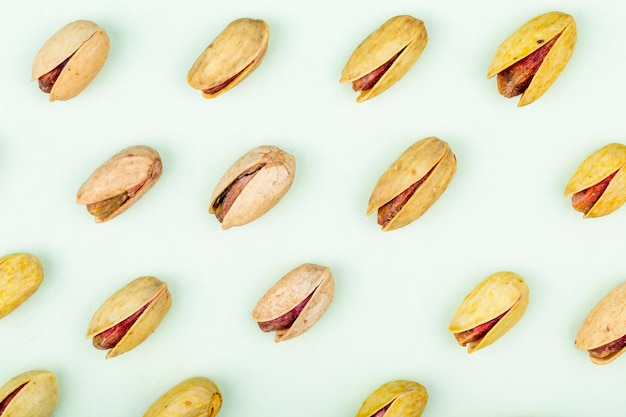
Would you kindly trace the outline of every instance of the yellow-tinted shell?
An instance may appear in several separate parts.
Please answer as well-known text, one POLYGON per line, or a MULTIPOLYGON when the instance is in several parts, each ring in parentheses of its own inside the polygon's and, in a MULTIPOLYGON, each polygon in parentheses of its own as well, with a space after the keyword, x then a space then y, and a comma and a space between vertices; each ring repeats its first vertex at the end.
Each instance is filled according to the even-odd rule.
POLYGON ((577 38, 577 33, 575 21, 571 15, 560 12, 554 11, 537 16, 523 25, 500 45, 489 66, 487 78, 490 78, 529 55, 558 34, 561 34, 543 61, 527 89, 522 93, 518 106, 523 106, 531 103, 543 95, 554 82, 565 67, 573 53, 577 38))
POLYGON ((24 386, 9 402, 2 414, 3 417, 49 417, 52 413, 56 405, 58 398, 58 393, 56 377, 52 372, 40 370, 33 370, 21 374, 14 377, 5 383, 0 389, 0 404, 19 387, 24 386))
POLYGON ((22 253, 9 255, 0 258, 0 319, 10 313, 32 295, 39 287, 43 280, 44 274, 42 264, 36 256, 29 254, 22 253))
POLYGON ((69 57, 71 58, 62 70, 50 92, 49 100, 68 100, 79 94, 96 76, 103 66, 108 56, 110 45, 109 39, 104 29, 95 23, 87 20, 77 20, 63 27, 44 44, 35 57, 32 66, 31 82, 35 80, 54 69, 69 57))
POLYGON ((420 417, 428 401, 428 394, 426 388, 417 382, 405 380, 396 380, 384 384, 371 393, 362 404, 355 417, 371 417, 388 404, 392 403, 384 414, 384 417, 420 417))
POLYGON ((203 93, 204 98, 214 98, 231 89, 249 75, 261 62, 266 52, 269 40, 269 25, 264 21, 259 19, 241 18, 230 23, 204 51, 195 62, 189 71, 187 79, 189 85, 195 89, 206 90, 216 87, 235 76, 238 76, 224 88, 212 94, 203 93))
POLYGON ((468 343, 468 353, 481 349, 493 343, 514 326, 521 318, 526 310, 529 300, 529 288, 521 276, 512 272, 499 272, 491 275, 483 281, 468 294, 458 308, 449 326, 449 332, 458 333, 472 329, 497 317, 507 312, 478 343, 468 343))
POLYGON ((215 417, 221 408, 222 402, 222 395, 217 385, 212 381, 205 377, 192 377, 180 383, 168 391, 156 400, 144 414, 143 417, 215 417))
POLYGON ((423 21, 407 15, 399 15, 391 18, 365 39, 355 50, 350 57, 342 72, 340 83, 352 82, 368 74, 387 62, 399 52, 403 51, 377 83, 371 89, 360 92, 357 98, 357 102, 361 102, 377 96, 399 80, 410 69, 420 56, 425 48, 428 40, 427 32, 423 21))

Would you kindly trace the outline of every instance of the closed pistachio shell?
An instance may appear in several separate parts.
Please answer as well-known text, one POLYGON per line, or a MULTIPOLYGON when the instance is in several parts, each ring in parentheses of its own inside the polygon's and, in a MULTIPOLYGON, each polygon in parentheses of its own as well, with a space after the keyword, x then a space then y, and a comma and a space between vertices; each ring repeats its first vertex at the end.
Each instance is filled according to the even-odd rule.
POLYGON ((352 82, 354 91, 360 91, 356 102, 361 102, 375 97, 396 83, 413 65, 421 55, 426 46, 428 38, 424 22, 411 16, 405 15, 399 15, 391 18, 365 39, 355 50, 346 64, 342 72, 340 83, 352 82), (367 83, 363 77, 368 77, 367 83))
POLYGON ((383 384, 367 397, 358 411, 355 417, 420 417, 428 401, 428 394, 426 388, 417 382, 406 380, 397 380, 383 384), (382 410, 384 414, 379 414, 382 410))
POLYGON ((583 218, 593 218, 608 215, 623 205, 626 200, 626 170, 622 169, 626 163, 626 146, 618 143, 611 143, 598 150, 585 159, 576 170, 565 188, 564 193, 565 197, 572 196, 572 204, 574 208, 584 213, 583 218))
POLYGON ((56 377, 52 372, 40 370, 33 370, 21 374, 14 377, 5 383, 0 389, 0 415, 3 417, 47 417, 51 416, 58 400, 58 393, 56 377))
POLYGON ((320 319, 331 303, 334 293, 334 281, 330 268, 310 263, 305 263, 292 270, 284 276, 271 288, 263 296, 256 305, 252 313, 252 317, 264 331, 276 331, 274 341, 278 342, 290 339, 300 335, 308 330, 320 319))
POLYGON ((460 345, 468 347, 468 354, 494 343, 519 321, 526 310, 529 300, 529 289, 523 278, 514 272, 499 272, 489 276, 470 292, 462 302, 449 325, 449 331, 455 335, 460 345))
POLYGON ((20 253, 5 256, 0 258, 0 319, 10 313, 30 297, 39 287, 43 280, 44 274, 43 268, 39 259, 32 254, 20 253))
POLYGON ((456 173, 457 165, 456 158, 447 143, 435 137, 428 137, 415 143, 401 154, 379 179, 369 199, 366 215, 371 215, 374 211, 378 211, 378 221, 383 231, 395 230, 412 222, 418 218, 432 206, 447 188, 456 173))
POLYGON ((537 16, 523 25, 499 46, 489 66, 487 79, 501 73, 509 81, 517 77, 513 76, 511 72, 503 73, 513 65, 519 63, 516 70, 527 84, 515 88, 515 92, 508 94, 501 91, 504 96, 511 97, 522 93, 518 106, 523 106, 531 103, 544 94, 555 81, 567 64, 573 53, 577 38, 576 24, 574 18, 570 14, 554 11, 537 16), (549 42, 558 37, 553 43, 549 42), (528 61, 522 61, 528 57, 528 61))
POLYGON ((295 175, 295 158, 291 155, 274 146, 259 146, 246 153, 235 162, 220 179, 213 192, 209 208, 209 213, 214 214, 221 223, 224 230, 234 226, 239 226, 249 223, 266 213, 280 201, 292 185, 295 175))
POLYGON ((178 384, 157 399, 144 414, 143 417, 215 417, 221 408, 222 402, 222 395, 217 385, 212 381, 205 377, 192 377, 178 384))
POLYGON ((241 18, 233 21, 220 33, 198 58, 189 71, 187 79, 190 86, 201 91, 204 98, 214 98, 229 90, 239 83, 258 67, 265 55, 269 40, 269 25, 264 21, 259 19, 241 18))
POLYGON ((84 20, 77 20, 63 27, 44 44, 35 57, 32 66, 31 82, 40 78, 40 87, 44 91, 49 90, 49 101, 60 100, 67 100, 73 98, 86 88, 96 76, 103 66, 108 56, 110 45, 109 39, 104 29, 92 21, 84 20), (54 74, 50 72, 57 69, 54 74))
POLYGON ((86 205, 89 212, 94 215, 95 221, 99 223, 107 221, 126 211, 148 191, 152 188, 159 178, 162 172, 162 164, 160 156, 157 151, 147 146, 139 145, 124 149, 113 156, 93 172, 89 178, 82 184, 77 192, 76 203, 86 205))
POLYGON ((94 314, 89 324, 86 337, 94 339, 94 346, 100 349, 111 349, 107 352, 106 359, 112 358, 133 349, 154 332, 171 307, 172 300, 167 284, 152 276, 144 276, 134 280, 108 298, 94 314))
POLYGON ((581 325, 576 336, 574 346, 579 349, 588 351, 590 360, 596 364, 606 364, 611 362, 623 353, 626 348, 626 281, 613 289, 592 309, 581 325))

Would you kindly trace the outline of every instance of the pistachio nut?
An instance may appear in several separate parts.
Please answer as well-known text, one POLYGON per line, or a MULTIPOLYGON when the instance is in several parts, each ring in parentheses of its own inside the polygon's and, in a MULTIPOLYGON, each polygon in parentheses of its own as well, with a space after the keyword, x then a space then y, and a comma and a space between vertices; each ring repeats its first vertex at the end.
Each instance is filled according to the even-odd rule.
POLYGON ((93 347, 104 350, 109 349, 106 356, 107 360, 133 349, 154 332, 169 310, 172 302, 171 297, 167 284, 152 276, 145 276, 133 280, 106 300, 94 314, 88 326, 86 338, 92 338, 93 347))
POLYGON ((487 78, 491 78, 497 74, 498 90, 502 96, 509 98, 522 94, 518 106, 523 106, 531 103, 543 95, 554 82, 565 67, 573 53, 577 38, 576 25, 573 16, 560 12, 554 11, 537 16, 523 25, 499 46, 489 66, 487 78))
POLYGON ((384 232, 400 228, 414 221, 433 205, 446 189, 456 173, 457 163, 456 158, 447 143, 435 137, 428 137, 415 143, 401 154, 379 179, 369 199, 366 215, 371 215, 374 211, 378 210, 378 223, 384 232))
POLYGON ((257 322, 260 329, 265 332, 276 331, 274 341, 278 342, 290 339, 300 335, 308 330, 320 319, 331 303, 334 293, 334 281, 330 268, 310 263, 305 263, 292 270, 284 276, 272 287, 266 292, 256 305, 252 313, 252 318, 257 322))
POLYGON ((613 289, 592 309, 581 325, 576 336, 574 346, 579 349, 588 351, 589 359, 596 364, 606 364, 614 360, 623 353, 626 348, 626 281, 613 289))
POLYGON ((33 294, 39 287, 43 280, 44 274, 43 268, 39 259, 35 255, 24 253, 20 253, 0 257, 0 318, 9 314, 33 294))
POLYGON ((411 16, 405 15, 399 15, 391 18, 372 33, 357 47, 350 57, 342 72, 340 83, 351 82, 353 90, 359 92, 356 102, 361 102, 373 98, 395 84, 413 65, 421 55, 426 46, 428 37, 424 22, 411 16))
POLYGON ((0 416, 5 417, 47 417, 51 416, 58 400, 58 392, 56 380, 56 376, 52 372, 40 370, 34 370, 23 373, 12 378, 3 385, 0 389, 0 416))
POLYGON ((259 146, 246 153, 235 162, 220 179, 212 194, 209 210, 209 214, 214 214, 225 230, 233 226, 238 226, 246 224, 256 219, 264 214, 277 204, 291 187, 295 176, 295 158, 291 155, 274 146, 259 146))
POLYGON ((428 394, 426 388, 417 382, 406 380, 396 380, 384 384, 378 388, 367 397, 356 414, 356 417, 418 417, 422 415, 428 400, 428 394))
POLYGON ((192 377, 178 384, 158 398, 143 415, 143 417, 215 417, 221 408, 222 402, 222 395, 217 385, 212 381, 205 377, 192 377))
POLYGON ((239 83, 258 67, 265 55, 269 40, 269 25, 264 21, 259 19, 241 18, 233 21, 220 33, 198 58, 188 72, 187 80, 189 85, 194 88, 202 91, 203 98, 214 98, 229 90, 239 83))
POLYGON ((78 20, 66 25, 53 35, 42 47, 35 56, 32 66, 31 81, 38 79, 40 89, 44 92, 49 94, 49 100, 67 100, 73 98, 86 88, 101 70, 108 56, 110 45, 109 39, 104 29, 92 21, 84 20, 78 20))
POLYGON ((593 218, 608 215, 623 205, 626 200, 626 170, 622 169, 626 163, 626 146, 618 143, 612 143, 601 148, 585 159, 575 172, 566 186, 564 192, 565 197, 571 196, 571 203, 573 208, 578 211, 584 213, 583 218, 593 218))
POLYGON ((521 318, 526 310, 529 300, 529 288, 521 276, 512 272, 499 272, 491 275, 483 281, 468 294, 458 308, 449 326, 449 331, 453 333, 459 344, 468 347, 468 354, 493 343, 514 326, 521 318))
POLYGON ((157 182, 162 172, 162 164, 161 159, 157 151, 147 146, 139 145, 124 149, 113 156, 93 172, 89 178, 82 184, 77 193, 76 200, 78 204, 86 205, 88 212, 94 216, 97 223, 105 222, 117 216, 129 208, 138 200, 157 182))

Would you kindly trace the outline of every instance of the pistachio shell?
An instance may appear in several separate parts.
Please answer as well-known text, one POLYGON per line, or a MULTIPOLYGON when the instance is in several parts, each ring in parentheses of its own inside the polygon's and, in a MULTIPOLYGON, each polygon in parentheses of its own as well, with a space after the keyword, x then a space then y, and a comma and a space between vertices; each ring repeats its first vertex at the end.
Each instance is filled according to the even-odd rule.
POLYGON ((95 221, 99 223, 107 221, 122 213, 129 208, 147 192, 157 182, 162 172, 162 164, 160 156, 157 151, 147 146, 139 145, 124 149, 113 156, 93 172, 89 178, 83 183, 77 192, 76 199, 78 204, 88 205, 97 203, 121 195, 129 197, 119 207, 101 215, 95 215, 95 221))
POLYGON ((117 356, 134 348, 141 343, 154 332, 169 310, 172 302, 171 297, 167 284, 152 276, 144 276, 134 280, 108 298, 94 314, 88 326, 86 338, 92 338, 122 322, 140 310, 147 305, 144 311, 114 347, 109 350, 106 356, 107 359, 117 356))
POLYGON ((155 401, 145 413, 142 417, 215 417, 221 408, 222 400, 222 395, 217 385, 212 381, 205 377, 192 377, 180 383, 165 393, 155 401))
POLYGON ((435 137, 428 137, 417 142, 403 152, 385 172, 380 178, 374 188, 369 200, 366 215, 368 216, 392 200, 412 185, 419 181, 429 174, 422 184, 418 187, 407 202, 387 224, 382 226, 383 231, 398 229, 414 221, 430 208, 445 191, 455 174, 457 166, 456 158, 447 143, 435 137))
POLYGON ((47 417, 51 416, 58 399, 58 395, 56 377, 52 372, 40 370, 33 370, 21 374, 14 377, 5 383, 0 389, 0 414, 4 417, 47 417))
POLYGON ((417 382, 405 380, 396 380, 384 384, 378 388, 371 394, 365 400, 358 411, 355 417, 369 417, 378 416, 378 412, 385 407, 388 407, 384 413, 384 417, 420 417, 428 401, 428 394, 426 388, 417 382))
POLYGON ((110 45, 109 39, 103 28, 93 22, 85 20, 77 20, 63 27, 46 42, 38 52, 33 62, 32 67, 31 82, 48 73, 68 58, 69 60, 59 75, 50 92, 49 100, 67 100, 74 97, 87 87, 96 76, 103 66, 108 56, 110 45))
POLYGON ((252 318, 259 323, 272 321, 291 311, 308 297, 313 294, 293 323, 288 328, 276 331, 274 341, 278 342, 290 339, 300 335, 308 330, 320 319, 331 303, 334 293, 334 280, 330 268, 310 263, 305 263, 292 270, 283 277, 263 295, 256 305, 252 313, 252 318))
POLYGON ((491 275, 483 281, 468 294, 458 308, 456 313, 449 325, 449 331, 455 334, 473 329, 478 326, 494 319, 503 314, 505 315, 478 341, 468 343, 468 353, 481 349, 493 343, 514 326, 521 318, 526 310, 529 300, 529 288, 521 276, 512 272, 499 272, 491 275))
POLYGON ((361 102, 377 96, 399 80, 413 65, 421 55, 426 46, 428 37, 424 22, 411 16, 405 15, 399 15, 391 18, 372 33, 356 48, 346 64, 342 72, 340 83, 352 82, 359 79, 385 64, 398 53, 401 53, 389 68, 375 84, 372 88, 360 92, 357 98, 357 102, 361 102))
POLYGON ((295 158, 291 155, 274 146, 259 146, 246 153, 233 164, 222 177, 214 189, 209 207, 209 214, 217 214, 222 212, 224 196, 230 191, 234 182, 243 175, 248 175, 253 172, 257 172, 243 188, 223 217, 222 226, 224 230, 234 226, 244 225, 256 219, 264 214, 277 204, 291 187, 295 176, 295 158))
POLYGON ((560 33, 560 35, 544 59, 526 90, 522 93, 518 106, 523 106, 531 103, 543 95, 554 82, 566 66, 573 53, 577 38, 576 24, 573 16, 560 12, 554 11, 537 16, 523 25, 500 45, 489 66, 487 78, 492 77, 539 49, 546 42, 552 39, 560 33))
POLYGON ((189 71, 187 79, 190 86, 196 89, 203 90, 204 98, 214 98, 231 89, 249 75, 261 62, 266 52, 269 40, 269 26, 265 21, 257 19, 239 18, 230 23, 204 51, 195 62, 189 71), (222 88, 215 92, 207 93, 206 91, 221 85, 234 77, 236 77, 222 88))
POLYGON ((42 264, 36 256, 30 254, 20 253, 5 256, 0 259, 0 318, 9 314, 33 294, 39 287, 43 279, 44 275, 42 264))

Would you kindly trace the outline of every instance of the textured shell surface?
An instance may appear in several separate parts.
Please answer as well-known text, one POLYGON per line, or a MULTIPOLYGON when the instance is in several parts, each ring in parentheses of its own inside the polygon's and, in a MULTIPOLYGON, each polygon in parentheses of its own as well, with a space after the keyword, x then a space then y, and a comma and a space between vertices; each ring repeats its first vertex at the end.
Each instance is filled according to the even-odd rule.
POLYGON ((356 417, 372 417, 385 406, 392 403, 386 411, 384 417, 419 417, 422 413, 428 401, 428 394, 426 388, 417 382, 406 380, 395 380, 382 385, 367 397, 356 414, 356 417))
POLYGON ((222 403, 222 395, 217 385, 211 380, 205 377, 193 377, 183 381, 165 393, 154 402, 142 417, 214 417, 220 410, 222 403))
POLYGON ((58 401, 58 391, 56 377, 54 373, 42 370, 31 370, 23 373, 12 378, 3 385, 0 389, 0 403, 17 389, 23 386, 20 390, 9 402, 2 414, 3 417, 50 417, 58 401))
POLYGON ((38 289, 44 278, 44 272, 43 267, 39 259, 35 255, 24 253, 7 255, 0 258, 0 318, 9 314, 25 301, 38 289))

